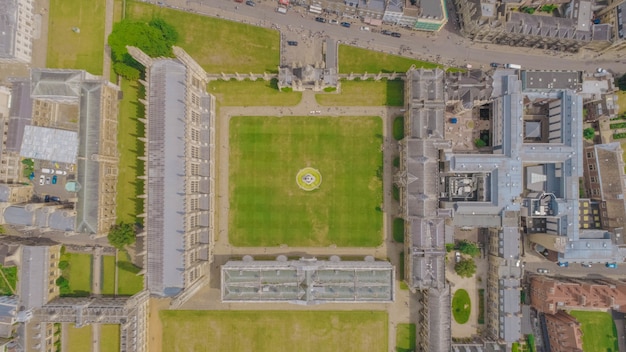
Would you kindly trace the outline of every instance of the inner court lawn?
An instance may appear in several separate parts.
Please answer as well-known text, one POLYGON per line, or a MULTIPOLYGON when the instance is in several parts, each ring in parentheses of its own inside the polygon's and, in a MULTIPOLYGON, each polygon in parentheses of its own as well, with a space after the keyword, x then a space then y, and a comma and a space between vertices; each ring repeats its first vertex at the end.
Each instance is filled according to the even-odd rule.
POLYGON ((364 352, 388 352, 388 317, 386 312, 378 311, 199 311, 167 310, 160 312, 163 334, 163 351, 174 352, 200 351, 257 352, 317 352, 321 351, 328 352, 359 351, 364 352))
POLYGON ((382 120, 378 117, 254 117, 240 116, 230 119, 229 195, 230 199, 229 222, 229 241, 236 246, 277 246, 284 244, 291 246, 322 246, 371 247, 379 245, 382 240, 382 181, 380 177, 382 170, 382 120), (313 167, 321 173, 322 183, 318 189, 311 191, 301 190, 296 183, 296 175, 303 167, 313 167))

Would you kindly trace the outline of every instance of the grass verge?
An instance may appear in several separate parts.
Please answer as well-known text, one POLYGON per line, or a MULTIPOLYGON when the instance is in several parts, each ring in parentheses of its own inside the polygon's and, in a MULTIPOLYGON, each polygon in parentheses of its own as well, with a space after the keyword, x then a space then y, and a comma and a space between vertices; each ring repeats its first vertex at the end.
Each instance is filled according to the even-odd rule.
POLYGON ((277 73, 277 68, 279 64, 279 35, 277 31, 231 21, 224 20, 166 8, 141 2, 127 1, 126 17, 137 20, 148 21, 154 17, 160 17, 176 28, 179 34, 180 41, 177 45, 185 49, 208 73, 232 73, 236 72, 243 73, 277 73))
POLYGON ((49 9, 48 43, 47 52, 47 68, 84 69, 93 74, 98 75, 102 74, 104 46, 105 0, 82 1, 78 0, 50 0, 49 9), (78 28, 80 32, 75 32, 72 28, 78 28))
POLYGON ((116 208, 117 222, 135 223, 143 221, 136 215, 143 213, 143 200, 136 195, 142 194, 144 183, 136 177, 144 174, 144 162, 137 157, 144 154, 144 143, 137 138, 145 136, 145 125, 139 121, 137 117, 144 117, 144 106, 137 100, 145 95, 144 88, 139 83, 122 80, 121 86, 124 98, 120 101, 118 121, 118 135, 119 169, 124 171, 118 174, 116 208))
POLYGON ((454 294, 452 301, 452 311, 454 319, 457 323, 461 324, 465 324, 469 319, 471 312, 471 304, 469 295, 467 291, 463 289, 458 289, 454 294))
POLYGON ((111 295, 115 294, 114 290, 115 286, 115 257, 110 255, 106 255, 101 257, 102 261, 102 284, 101 293, 105 295, 111 295))
POLYGON ((87 325, 80 328, 76 328, 74 324, 67 324, 67 346, 63 346, 64 351, 73 352, 80 352, 91 351, 92 343, 92 325, 87 325))
POLYGON ((118 254, 118 260, 117 264, 118 270, 118 295, 133 295, 143 290, 144 284, 144 279, 143 275, 137 275, 141 269, 135 266, 130 260, 128 253, 124 251, 120 251, 118 254))
POLYGON ((341 81, 341 93, 321 93, 315 95, 316 101, 323 106, 402 106, 404 101, 404 82, 400 80, 362 81, 341 81))
POLYGON ((298 104, 302 97, 302 92, 282 92, 278 90, 276 78, 269 81, 220 81, 211 81, 207 89, 209 93, 215 95, 216 99, 221 106, 294 106, 298 104))
POLYGON ((65 252, 60 259, 62 261, 66 261, 70 264, 66 269, 62 270, 62 276, 66 278, 69 282, 69 291, 64 296, 88 296, 91 291, 92 271, 92 264, 93 258, 91 254, 73 253, 65 252))
POLYGON ((618 352, 619 350, 616 327, 613 321, 610 313, 604 312, 582 311, 571 311, 570 314, 576 318, 581 324, 581 329, 583 333, 583 350, 586 352, 618 352))
POLYGON ((396 352, 414 352, 416 348, 416 324, 405 324, 401 323, 396 325, 396 352))
POLYGON ((418 68, 422 67, 427 69, 438 68, 443 68, 443 66, 432 62, 422 61, 396 55, 388 54, 346 45, 340 45, 338 54, 339 58, 339 73, 345 74, 354 73, 364 73, 366 72, 375 74, 380 72, 387 73, 397 72, 398 73, 405 73, 413 64, 418 68))
POLYGON ((100 326, 100 350, 104 352, 120 352, 120 325, 114 324, 104 324, 100 326))
POLYGON ((404 229, 405 223, 403 219, 401 218, 395 218, 393 222, 393 238, 395 242, 402 243, 404 242, 404 229))
POLYGON ((484 293, 485 289, 479 289, 478 292, 479 298, 479 302, 478 323, 480 324, 484 324, 484 298, 485 300, 484 293))
POLYGON ((402 140, 405 136, 404 125, 404 116, 398 116, 394 119, 393 124, 393 135, 394 139, 398 141, 402 140))
POLYGON ((388 350, 388 317, 386 312, 376 311, 192 311, 169 310, 159 312, 163 327, 163 350, 175 352, 192 351, 205 351, 209 350, 236 352, 242 351, 269 352, 296 351, 307 352, 319 351, 322 345, 325 352, 341 351, 384 352, 388 350))
POLYGON ((13 295, 17 293, 17 286, 16 288, 17 283, 18 269, 16 266, 10 267, 4 267, 0 265, 0 269, 2 272, 0 279, 0 296, 8 296, 13 295))
POLYGON ((231 243, 236 246, 277 246, 284 244, 291 246, 361 246, 372 247, 381 244, 382 213, 380 207, 382 200, 382 181, 380 175, 382 164, 381 142, 382 120, 378 117, 256 117, 238 116, 230 119, 230 134, 229 185, 230 189, 229 236, 231 243), (307 166, 317 169, 322 175, 321 187, 312 191, 304 191, 298 187, 295 178, 299 170, 307 166))

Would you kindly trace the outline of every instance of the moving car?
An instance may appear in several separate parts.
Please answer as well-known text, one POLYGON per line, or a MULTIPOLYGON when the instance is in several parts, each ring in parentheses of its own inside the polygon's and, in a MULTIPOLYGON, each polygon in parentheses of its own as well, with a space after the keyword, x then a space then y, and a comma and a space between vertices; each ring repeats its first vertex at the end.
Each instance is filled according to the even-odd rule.
POLYGON ((315 21, 322 23, 326 23, 326 19, 321 17, 317 17, 316 16, 315 21))
POLYGON ((57 177, 56 175, 52 177, 52 183, 53 185, 57 183, 57 177))
POLYGON ((45 181, 45 176, 43 175, 41 175, 39 179, 39 185, 44 185, 45 181))
POLYGON ((567 262, 557 262, 556 264, 560 267, 568 267, 569 265, 569 263, 567 262))
POLYGON ((391 35, 392 37, 399 38, 401 37, 401 34, 397 32, 392 32, 391 35))
POLYGON ((604 265, 608 268, 617 268, 617 263, 607 263, 604 265))
POLYGON ((351 24, 348 22, 341 22, 340 25, 346 28, 350 28, 351 24))
POLYGON ((489 64, 491 65, 489 66, 496 68, 500 66, 500 64, 498 63, 493 62, 489 64))

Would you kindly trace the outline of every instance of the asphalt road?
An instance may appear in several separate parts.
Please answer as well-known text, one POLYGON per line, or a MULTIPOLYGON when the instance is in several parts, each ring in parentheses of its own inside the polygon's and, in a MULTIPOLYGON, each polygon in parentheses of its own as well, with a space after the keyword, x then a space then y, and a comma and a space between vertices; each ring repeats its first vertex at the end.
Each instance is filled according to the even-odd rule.
MULTIPOLYGON (((474 43, 460 36, 456 27, 454 11, 450 11, 450 22, 438 33, 430 33, 407 30, 387 24, 373 30, 388 29, 402 33, 402 38, 395 38, 377 33, 359 30, 363 24, 358 20, 347 20, 353 24, 351 28, 345 28, 338 25, 315 22, 315 15, 309 14, 306 8, 296 6, 290 9, 286 15, 275 12, 277 1, 263 0, 257 1, 257 6, 253 7, 227 0, 168 0, 161 6, 170 6, 185 10, 262 26, 277 28, 284 32, 302 29, 321 33, 337 39, 341 42, 395 54, 400 54, 420 59, 433 61, 452 66, 464 66, 471 63, 474 67, 487 67, 491 62, 520 64, 523 68, 536 69, 559 70, 567 69, 592 71, 599 67, 605 68, 617 73, 625 72, 626 63, 626 52, 620 57, 616 54, 605 54, 598 57, 596 53, 585 51, 578 54, 570 54, 536 49, 474 43)), ((346 22, 346 19, 335 16, 324 17, 346 22)))

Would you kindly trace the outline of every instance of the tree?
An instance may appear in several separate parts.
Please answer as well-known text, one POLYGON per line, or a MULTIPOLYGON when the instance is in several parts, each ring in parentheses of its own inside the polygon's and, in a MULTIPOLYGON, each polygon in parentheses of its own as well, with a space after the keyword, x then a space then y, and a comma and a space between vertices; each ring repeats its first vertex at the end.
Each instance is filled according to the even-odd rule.
POLYGON ((458 275, 462 277, 469 278, 473 276, 475 274, 476 270, 476 265, 473 259, 469 258, 467 259, 463 259, 459 261, 459 262, 455 264, 455 270, 458 275))
POLYGON ((487 145, 485 141, 479 138, 478 138, 474 140, 475 145, 477 148, 481 148, 486 146, 487 145))
POLYGON ((457 248, 461 253, 475 257, 479 255, 480 254, 480 250, 478 246, 474 243, 470 242, 466 240, 461 240, 458 244, 457 248))
POLYGON ((623 75, 618 78, 617 77, 616 83, 620 90, 625 91, 626 91, 626 74, 623 74, 623 75))
POLYGON ((69 262, 65 260, 61 260, 63 261, 60 261, 58 265, 59 269, 64 270, 68 268, 69 266, 69 262))
POLYGON ((583 135, 584 139, 591 140, 593 140, 595 136, 595 129, 590 127, 591 128, 585 128, 583 131, 583 135))
POLYGON ((129 80, 136 80, 140 78, 141 72, 141 71, 137 69, 122 62, 117 62, 113 64, 114 73, 115 72, 119 75, 129 80))
POLYGON ((127 245, 131 245, 135 242, 136 238, 135 228, 134 225, 122 222, 122 223, 113 226, 110 231, 107 237, 110 244, 115 247, 121 250, 127 245))
POLYGON ((450 252, 454 249, 455 245, 452 243, 447 243, 445 244, 446 252, 450 253, 448 252, 450 252))

